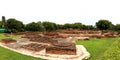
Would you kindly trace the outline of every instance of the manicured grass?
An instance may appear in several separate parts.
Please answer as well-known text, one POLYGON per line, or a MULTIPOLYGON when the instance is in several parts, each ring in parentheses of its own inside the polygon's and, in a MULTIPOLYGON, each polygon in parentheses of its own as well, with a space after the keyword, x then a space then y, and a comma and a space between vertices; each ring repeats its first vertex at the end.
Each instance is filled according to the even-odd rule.
POLYGON ((20 36, 12 36, 14 35, 9 36, 5 36, 4 33, 0 33, 0 39, 9 38, 20 38, 20 36))
POLYGON ((113 43, 109 48, 110 49, 106 50, 106 52, 102 55, 101 60, 120 60, 120 39, 119 39, 114 42, 113 43))
POLYGON ((2 47, 0 47, 0 60, 43 60, 39 58, 35 58, 33 57, 24 55, 11 51, 2 47))
POLYGON ((119 39, 120 38, 103 38, 101 39, 91 39, 87 41, 83 41, 79 40, 76 41, 76 44, 84 45, 85 47, 88 51, 89 53, 90 51, 91 57, 88 59, 86 60, 101 60, 101 58, 106 50, 109 49, 109 48, 112 44, 113 42, 119 39))

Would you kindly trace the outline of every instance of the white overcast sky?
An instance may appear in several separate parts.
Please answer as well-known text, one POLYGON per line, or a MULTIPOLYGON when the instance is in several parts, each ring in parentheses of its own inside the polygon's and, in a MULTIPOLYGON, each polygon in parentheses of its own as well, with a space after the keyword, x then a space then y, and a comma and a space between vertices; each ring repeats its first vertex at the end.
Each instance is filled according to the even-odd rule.
POLYGON ((18 20, 22 21, 26 24, 27 23, 29 23, 33 21, 37 22, 38 21, 49 21, 54 22, 60 24, 69 23, 80 22, 87 25, 94 25, 95 23, 96 22, 101 19, 105 19, 109 20, 114 23, 112 24, 116 24, 120 23, 120 0, 0 0, 0 16, 6 16, 7 20, 9 18, 16 18, 18 20))

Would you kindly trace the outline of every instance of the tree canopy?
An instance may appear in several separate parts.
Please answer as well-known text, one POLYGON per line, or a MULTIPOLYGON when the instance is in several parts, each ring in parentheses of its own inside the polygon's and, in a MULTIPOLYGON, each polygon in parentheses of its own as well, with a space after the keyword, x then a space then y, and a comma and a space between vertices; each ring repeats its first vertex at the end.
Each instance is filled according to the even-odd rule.
POLYGON ((44 27, 46 31, 53 31, 57 29, 57 27, 56 23, 50 22, 43 22, 42 24, 44 27))
POLYGON ((43 31, 43 28, 41 22, 36 22, 38 23, 33 22, 32 23, 28 23, 26 26, 26 30, 31 31, 43 31))
POLYGON ((24 24, 22 22, 15 19, 8 19, 6 23, 6 28, 10 29, 14 32, 20 31, 24 31, 24 24))
POLYGON ((0 28, 3 28, 12 30, 14 32, 31 31, 54 31, 60 29, 67 29, 72 28, 73 29, 88 30, 92 30, 96 29, 101 30, 120 30, 120 24, 115 25, 111 24, 113 23, 108 20, 102 19, 95 23, 97 24, 95 26, 91 25, 86 25, 79 22, 75 23, 71 23, 61 24, 57 24, 53 22, 47 22, 49 21, 42 22, 38 21, 40 22, 33 22, 26 24, 22 24, 24 23, 20 21, 13 18, 6 20, 5 16, 2 16, 2 18, 0 22, 0 28))
POLYGON ((74 29, 82 29, 83 28, 83 24, 81 23, 74 23, 73 26, 74 29))
POLYGON ((5 16, 2 16, 2 27, 5 28, 6 19, 5 16))
POLYGON ((115 28, 116 30, 120 30, 120 24, 116 24, 115 28))
POLYGON ((109 30, 107 29, 111 28, 112 24, 109 20, 98 20, 100 21, 96 22, 96 27, 101 30, 109 30))
POLYGON ((2 21, 0 21, 0 28, 2 28, 2 21))

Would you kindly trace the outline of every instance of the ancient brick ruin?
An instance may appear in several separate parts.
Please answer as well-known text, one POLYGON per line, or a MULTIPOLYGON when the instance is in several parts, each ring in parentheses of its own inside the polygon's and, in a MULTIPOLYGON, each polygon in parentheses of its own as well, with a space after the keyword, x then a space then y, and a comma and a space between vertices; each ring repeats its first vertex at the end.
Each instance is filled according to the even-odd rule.
POLYGON ((0 42, 4 43, 5 44, 13 43, 17 41, 16 40, 8 38, 6 39, 2 39, 0 42))
MULTIPOLYGON (((116 37, 117 35, 117 33, 107 32, 100 31, 84 30, 77 30, 70 29, 66 30, 59 30, 52 32, 39 32, 23 33, 17 33, 13 35, 22 35, 22 38, 26 38, 29 39, 30 43, 31 41, 32 43, 21 46, 21 48, 26 49, 32 51, 40 51, 44 49, 45 49, 47 54, 61 54, 72 55, 76 55, 76 46, 74 42, 72 41, 79 40, 89 40, 89 38, 101 38, 112 37, 116 37)), ((15 40, 11 40, 7 39, 8 40, 0 41, 6 43, 16 42, 15 40)))
POLYGON ((49 47, 46 48, 46 53, 51 54, 63 54, 72 55, 76 55, 76 45, 74 43, 60 42, 58 43, 54 43, 54 44, 49 46, 49 47))
POLYGON ((39 44, 33 43, 30 44, 21 46, 21 48, 22 48, 33 51, 40 51, 46 48, 48 45, 39 44))

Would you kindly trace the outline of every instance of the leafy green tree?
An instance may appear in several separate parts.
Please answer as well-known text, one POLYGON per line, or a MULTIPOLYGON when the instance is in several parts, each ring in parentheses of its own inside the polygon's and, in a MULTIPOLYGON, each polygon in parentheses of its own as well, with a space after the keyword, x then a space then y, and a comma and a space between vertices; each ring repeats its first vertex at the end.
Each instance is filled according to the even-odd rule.
POLYGON ((66 29, 72 28, 75 29, 86 29, 86 25, 84 25, 81 23, 77 23, 69 24, 71 23, 67 23, 63 25, 63 28, 66 29))
POLYGON ((46 22, 48 21, 42 23, 42 24, 44 27, 46 31, 53 31, 57 29, 57 27, 56 23, 50 22, 46 22))
POLYGON ((83 24, 81 23, 74 23, 73 26, 74 29, 82 29, 83 28, 83 24))
POLYGON ((13 19, 8 19, 6 23, 6 27, 7 29, 11 29, 13 32, 24 31, 24 24, 22 22, 12 18, 13 19))
POLYGON ((85 29, 88 30, 94 30, 96 28, 94 26, 90 25, 85 25, 85 29))
POLYGON ((42 25, 41 22, 36 22, 38 23, 33 22, 26 25, 26 30, 29 31, 43 31, 44 30, 42 25))
POLYGON ((116 24, 115 28, 116 30, 120 30, 120 24, 116 24))
POLYGON ((58 30, 59 29, 63 29, 63 25, 61 24, 56 24, 58 30))
POLYGON ((87 26, 83 24, 81 29, 84 30, 88 29, 87 28, 87 26))
POLYGON ((0 28, 2 28, 2 21, 0 21, 0 28))
POLYGON ((113 23, 109 29, 110 30, 115 30, 115 25, 113 23))
POLYGON ((107 29, 111 28, 112 24, 110 21, 106 20, 98 20, 100 21, 96 22, 96 27, 101 30, 109 30, 107 29))
POLYGON ((64 29, 73 28, 73 24, 67 23, 63 25, 63 27, 64 29))
POLYGON ((45 29, 43 25, 42 26, 42 22, 41 23, 40 21, 36 23, 41 27, 39 27, 39 31, 45 31, 45 29))
POLYGON ((5 16, 2 16, 2 28, 5 28, 5 25, 6 21, 5 16))

